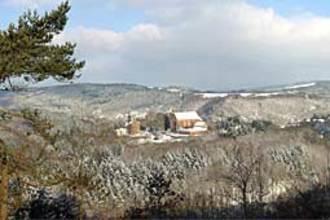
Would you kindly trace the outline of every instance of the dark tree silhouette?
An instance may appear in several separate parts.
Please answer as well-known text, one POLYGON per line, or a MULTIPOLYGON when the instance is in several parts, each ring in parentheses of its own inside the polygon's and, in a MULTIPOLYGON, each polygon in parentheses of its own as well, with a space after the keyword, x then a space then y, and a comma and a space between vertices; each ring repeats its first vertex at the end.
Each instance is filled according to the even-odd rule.
POLYGON ((62 45, 54 44, 54 37, 62 32, 68 20, 67 14, 71 8, 67 0, 54 10, 41 16, 35 11, 28 11, 20 17, 17 24, 11 23, 7 29, 0 31, 0 82, 9 89, 16 89, 11 80, 13 78, 22 79, 28 82, 39 82, 49 78, 52 78, 59 81, 74 79, 76 71, 82 69, 85 63, 84 61, 77 61, 73 56, 76 45, 68 41, 62 45))

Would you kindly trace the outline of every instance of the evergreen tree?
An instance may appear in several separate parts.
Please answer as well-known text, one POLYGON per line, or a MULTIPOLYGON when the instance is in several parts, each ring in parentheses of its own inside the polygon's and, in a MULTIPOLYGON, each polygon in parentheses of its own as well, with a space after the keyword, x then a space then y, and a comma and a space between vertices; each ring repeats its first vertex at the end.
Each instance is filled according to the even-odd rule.
POLYGON ((54 37, 63 31, 68 19, 67 14, 71 8, 67 0, 58 6, 58 8, 41 16, 35 11, 28 11, 19 18, 17 24, 10 24, 6 30, 0 30, 0 83, 4 85, 7 83, 10 89, 14 89, 10 78, 18 78, 28 82, 39 82, 49 78, 52 78, 58 81, 69 80, 74 78, 76 72, 84 67, 85 62, 76 60, 73 56, 76 45, 70 42, 60 45, 53 43, 54 37))

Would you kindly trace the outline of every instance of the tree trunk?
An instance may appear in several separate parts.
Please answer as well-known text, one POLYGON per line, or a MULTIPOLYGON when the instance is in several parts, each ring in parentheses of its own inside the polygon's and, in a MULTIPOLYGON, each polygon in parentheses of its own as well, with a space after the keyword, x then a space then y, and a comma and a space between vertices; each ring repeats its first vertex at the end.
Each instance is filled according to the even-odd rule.
POLYGON ((258 164, 258 188, 259 186, 258 192, 259 190, 258 195, 258 201, 261 205, 263 202, 263 200, 265 188, 263 179, 263 175, 264 175, 262 171, 262 161, 259 161, 258 164))
POLYGON ((247 191, 247 187, 243 187, 242 190, 242 198, 243 206, 244 218, 247 219, 248 217, 248 204, 247 191))
POLYGON ((9 86, 9 90, 11 91, 15 90, 14 89, 13 85, 10 79, 10 77, 7 77, 8 84, 9 86))
POLYGON ((7 162, 5 157, 1 162, 1 176, 0 195, 0 220, 6 220, 8 217, 8 190, 9 180, 8 171, 8 167, 7 162))

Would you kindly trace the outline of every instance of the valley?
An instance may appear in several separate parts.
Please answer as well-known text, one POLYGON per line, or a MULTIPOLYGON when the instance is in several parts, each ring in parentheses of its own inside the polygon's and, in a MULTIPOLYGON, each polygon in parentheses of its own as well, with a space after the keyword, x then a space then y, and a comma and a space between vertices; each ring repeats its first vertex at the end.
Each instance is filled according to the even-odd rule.
MULTIPOLYGON (((295 211, 288 215, 282 207, 283 203, 296 201, 301 193, 327 186, 330 136, 330 84, 326 82, 316 82, 301 86, 297 85, 282 88, 231 92, 205 92, 184 88, 150 88, 142 86, 121 84, 105 85, 81 84, 43 88, 33 88, 15 93, 7 92, 0 92, 1 113, 0 130, 1 139, 13 149, 14 168, 30 185, 23 185, 22 201, 31 201, 31 195, 46 192, 49 200, 68 190, 70 197, 86 210, 85 215, 89 217, 100 217, 104 215, 108 218, 160 216, 167 217, 205 217, 209 218, 254 216, 265 217, 302 215, 299 208, 302 204, 296 202, 295 211), (207 132, 196 136, 180 134, 166 129, 165 118, 172 112, 182 112, 180 117, 200 117, 207 125, 207 132), (134 135, 118 135, 118 129, 125 129, 128 117, 139 122, 134 135), (16 165, 21 163, 32 168, 23 171, 16 165), (24 151, 25 158, 16 157, 16 150, 24 151), (212 208, 205 212, 205 206, 212 203, 212 208), (42 162, 37 168, 34 164, 42 158, 42 162), (176 207, 171 206, 175 200, 180 205, 176 207), (245 204, 243 209, 237 209, 241 204, 245 204), (240 182, 240 178, 247 178, 245 182, 240 182), (254 207, 263 207, 264 212, 254 207), (200 197, 199 203, 196 199, 196 195, 200 197), (23 161, 32 161, 28 165, 23 161), (110 208, 111 212, 103 211, 110 208), (248 191, 242 191, 242 186, 248 191), (247 177, 244 173, 251 173, 247 177)), ((13 175, 12 184, 21 184, 13 175)), ((315 203, 316 209, 322 204, 315 203)))

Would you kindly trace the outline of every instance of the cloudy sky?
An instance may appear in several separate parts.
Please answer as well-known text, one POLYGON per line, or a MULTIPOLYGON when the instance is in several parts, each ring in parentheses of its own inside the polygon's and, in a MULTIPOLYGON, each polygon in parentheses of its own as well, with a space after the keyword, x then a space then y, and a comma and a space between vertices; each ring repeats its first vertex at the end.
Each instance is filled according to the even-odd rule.
MULTIPOLYGON (((72 10, 67 28, 63 34, 57 38, 57 42, 72 41, 78 43, 77 56, 87 61, 87 65, 79 82, 113 83, 118 82, 138 83, 151 86, 180 85, 205 89, 225 89, 253 87, 305 81, 330 79, 330 0, 71 0, 72 10)), ((58 4, 60 0, 0 0, 0 27, 4 28, 11 22, 16 21, 17 17, 28 8, 37 8, 40 12, 50 9, 58 4)))

